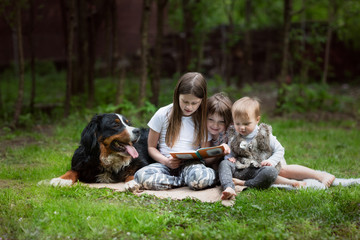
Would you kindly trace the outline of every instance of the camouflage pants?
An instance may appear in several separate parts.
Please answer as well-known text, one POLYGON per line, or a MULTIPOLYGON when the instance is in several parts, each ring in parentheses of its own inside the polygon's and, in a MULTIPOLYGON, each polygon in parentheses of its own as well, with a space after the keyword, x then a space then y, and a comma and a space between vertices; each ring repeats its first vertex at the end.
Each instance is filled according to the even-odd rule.
POLYGON ((176 187, 181 187, 186 185, 190 188, 194 190, 198 190, 206 188, 212 186, 215 182, 215 172, 213 169, 209 168, 202 164, 195 164, 186 166, 179 169, 179 174, 174 175, 172 170, 166 166, 159 163, 155 163, 148 166, 144 167, 136 172, 134 177, 137 182, 142 185, 143 189, 159 190, 163 190, 170 189, 176 187))

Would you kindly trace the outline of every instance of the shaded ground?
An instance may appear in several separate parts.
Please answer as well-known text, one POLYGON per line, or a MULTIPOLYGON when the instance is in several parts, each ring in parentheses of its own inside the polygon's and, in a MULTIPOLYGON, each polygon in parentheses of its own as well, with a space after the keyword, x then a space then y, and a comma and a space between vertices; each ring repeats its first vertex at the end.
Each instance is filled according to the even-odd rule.
MULTIPOLYGON (((0 140, 0 161, 2 157, 6 157, 6 153, 7 149, 11 149, 16 148, 23 147, 27 145, 32 144, 40 143, 42 141, 30 136, 24 136, 18 137, 20 136, 11 137, 11 139, 8 139, 0 140)), ((55 126, 51 125, 36 125, 32 128, 32 132, 37 133, 43 136, 49 136, 53 135, 53 131, 55 126)), ((3 129, 0 129, 0 136, 4 136, 9 133, 3 129)))

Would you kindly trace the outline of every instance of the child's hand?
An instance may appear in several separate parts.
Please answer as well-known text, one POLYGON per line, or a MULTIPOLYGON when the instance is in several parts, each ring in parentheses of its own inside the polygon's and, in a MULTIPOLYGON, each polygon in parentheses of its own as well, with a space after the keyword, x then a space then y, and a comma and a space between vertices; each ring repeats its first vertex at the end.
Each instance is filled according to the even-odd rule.
POLYGON ((230 154, 231 151, 229 146, 225 143, 222 143, 224 144, 220 144, 224 147, 224 153, 225 155, 230 154))
POLYGON ((236 161, 235 157, 230 157, 232 158, 228 158, 229 161, 233 163, 237 162, 236 161))
POLYGON ((261 162, 261 166, 272 166, 272 163, 270 161, 266 160, 265 160, 261 162))
POLYGON ((172 156, 169 156, 165 165, 170 168, 172 169, 176 169, 177 168, 181 165, 182 162, 183 161, 177 158, 173 158, 172 156))

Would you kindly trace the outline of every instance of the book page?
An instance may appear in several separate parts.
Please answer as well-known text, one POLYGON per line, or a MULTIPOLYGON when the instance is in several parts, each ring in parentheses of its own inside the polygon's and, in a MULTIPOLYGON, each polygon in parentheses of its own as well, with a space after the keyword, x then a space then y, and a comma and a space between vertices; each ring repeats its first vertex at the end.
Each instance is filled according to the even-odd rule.
POLYGON ((219 146, 204 148, 199 149, 198 152, 203 158, 213 157, 223 155, 225 150, 223 146, 219 145, 221 146, 219 146))
POLYGON ((170 153, 172 157, 185 160, 197 159, 201 159, 210 157, 214 157, 223 155, 225 150, 223 146, 219 145, 221 146, 210 147, 198 149, 197 151, 181 152, 172 152, 170 153))
POLYGON ((170 153, 172 157, 184 160, 199 159, 199 158, 196 153, 197 152, 172 152, 170 153))

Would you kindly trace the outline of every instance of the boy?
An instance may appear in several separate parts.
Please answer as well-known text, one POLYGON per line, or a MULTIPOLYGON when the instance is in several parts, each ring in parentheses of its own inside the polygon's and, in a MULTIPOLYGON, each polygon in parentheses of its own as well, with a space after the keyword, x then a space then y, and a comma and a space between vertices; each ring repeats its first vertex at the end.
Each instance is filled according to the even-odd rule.
POLYGON ((271 132, 271 126, 264 124, 258 125, 260 118, 260 103, 256 98, 244 97, 235 102, 232 107, 232 114, 234 126, 229 128, 227 132, 229 140, 228 144, 232 152, 220 163, 219 170, 219 176, 223 191, 221 198, 224 200, 231 199, 236 195, 235 190, 235 184, 252 188, 258 188, 262 189, 270 187, 272 183, 283 184, 289 184, 296 187, 304 186, 306 183, 301 181, 291 180, 278 176, 278 173, 281 167, 281 163, 285 164, 284 153, 284 149, 271 132))

